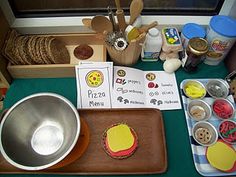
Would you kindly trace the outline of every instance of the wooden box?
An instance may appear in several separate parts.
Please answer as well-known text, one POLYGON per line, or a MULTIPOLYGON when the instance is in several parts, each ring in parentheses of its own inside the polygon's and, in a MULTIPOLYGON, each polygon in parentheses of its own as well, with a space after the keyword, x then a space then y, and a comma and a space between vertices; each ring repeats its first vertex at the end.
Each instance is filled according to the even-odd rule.
POLYGON ((48 78, 69 77, 75 77, 75 65, 76 65, 81 61, 86 61, 105 62, 106 60, 106 49, 104 45, 103 44, 103 40, 99 39, 96 35, 97 34, 59 34, 57 35, 51 35, 64 42, 65 43, 70 55, 70 63, 68 64, 54 64, 32 65, 13 65, 9 64, 7 68, 13 78, 48 78), (81 44, 87 44, 93 48, 93 55, 88 59, 84 60, 80 60, 75 57, 73 52, 76 46, 80 45, 81 44))

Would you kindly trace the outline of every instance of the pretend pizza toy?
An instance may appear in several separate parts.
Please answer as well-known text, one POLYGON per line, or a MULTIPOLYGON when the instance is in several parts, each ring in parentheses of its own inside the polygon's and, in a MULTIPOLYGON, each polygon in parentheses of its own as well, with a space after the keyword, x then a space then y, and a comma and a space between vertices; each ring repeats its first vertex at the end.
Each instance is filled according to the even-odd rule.
POLYGON ((103 137, 103 146, 106 153, 110 156, 117 159, 123 159, 129 157, 134 153, 138 146, 138 140, 137 135, 133 129, 128 126, 129 125, 122 123, 117 124, 113 125, 104 132, 103 137))

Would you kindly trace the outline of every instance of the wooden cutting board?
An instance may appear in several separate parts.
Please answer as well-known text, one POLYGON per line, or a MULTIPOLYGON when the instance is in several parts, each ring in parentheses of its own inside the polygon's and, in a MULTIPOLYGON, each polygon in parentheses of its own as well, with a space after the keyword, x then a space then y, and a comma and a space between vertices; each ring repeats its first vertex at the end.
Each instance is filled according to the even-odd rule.
POLYGON ((69 165, 61 168, 39 171, 25 171, 17 169, 6 162, 0 154, 0 173, 23 174, 82 174, 86 175, 123 174, 153 174, 166 172, 167 166, 167 157, 164 126, 161 112, 156 109, 96 109, 94 110, 80 110, 79 113, 88 124, 90 132, 90 141, 87 149, 81 157, 69 165), (114 159, 108 156, 103 149, 102 142, 102 135, 106 128, 117 123, 126 123, 135 130, 138 136, 139 142, 138 148, 134 154, 129 158, 120 160, 114 159))

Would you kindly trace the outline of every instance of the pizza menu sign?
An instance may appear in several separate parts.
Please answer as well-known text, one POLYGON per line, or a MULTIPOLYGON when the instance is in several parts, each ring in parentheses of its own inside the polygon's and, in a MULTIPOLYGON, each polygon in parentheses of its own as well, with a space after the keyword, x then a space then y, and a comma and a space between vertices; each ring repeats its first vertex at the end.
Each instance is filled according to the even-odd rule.
POLYGON ((128 67, 113 66, 113 62, 81 62, 80 65, 76 66, 77 97, 77 108, 87 108, 85 109, 94 108, 157 108, 161 110, 181 109, 181 104, 176 81, 175 75, 166 73, 163 71, 144 71, 128 67))

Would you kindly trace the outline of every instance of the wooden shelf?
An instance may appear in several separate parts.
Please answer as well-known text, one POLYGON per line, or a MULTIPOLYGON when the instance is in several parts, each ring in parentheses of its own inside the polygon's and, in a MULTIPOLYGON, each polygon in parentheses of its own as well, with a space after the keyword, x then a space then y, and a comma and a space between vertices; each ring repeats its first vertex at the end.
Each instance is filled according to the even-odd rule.
POLYGON ((11 65, 9 64, 7 68, 13 78, 50 78, 55 77, 53 78, 64 77, 75 77, 75 65, 77 65, 80 61, 84 61, 105 62, 106 60, 106 48, 103 43, 103 40, 96 38, 96 34, 62 34, 58 35, 51 35, 58 39, 64 42, 69 52, 70 58, 70 63, 66 64, 54 64, 32 65, 11 65), (81 44, 88 44, 93 50, 93 55, 89 58, 86 60, 80 60, 75 57, 73 53, 76 46, 80 45, 81 44))

